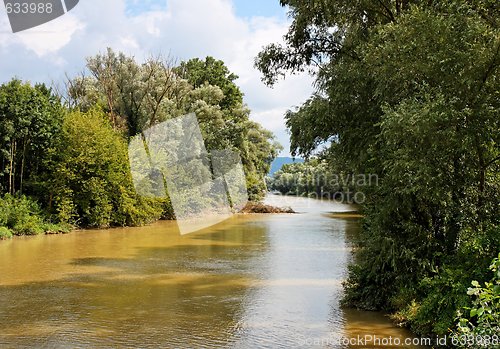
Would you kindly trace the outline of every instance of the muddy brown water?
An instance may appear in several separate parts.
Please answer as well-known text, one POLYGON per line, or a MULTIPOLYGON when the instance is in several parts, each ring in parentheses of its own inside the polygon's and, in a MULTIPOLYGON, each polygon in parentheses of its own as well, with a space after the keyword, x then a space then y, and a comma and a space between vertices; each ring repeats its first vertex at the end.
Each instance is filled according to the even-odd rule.
POLYGON ((352 207, 329 202, 298 198, 282 198, 273 196, 267 199, 270 204, 291 206, 300 213, 291 215, 238 215, 223 223, 198 233, 180 237, 175 222, 160 222, 147 227, 75 232, 67 235, 18 238, 0 243, 0 348, 364 348, 420 348, 409 345, 390 346, 387 340, 404 342, 412 338, 410 333, 394 326, 383 314, 342 309, 339 305, 342 295, 342 280, 346 278, 348 264, 352 262, 351 237, 359 230, 359 217, 328 214, 334 211, 352 211, 352 207), (373 342, 384 338, 384 345, 373 342), (357 338, 366 342, 353 342, 357 338))

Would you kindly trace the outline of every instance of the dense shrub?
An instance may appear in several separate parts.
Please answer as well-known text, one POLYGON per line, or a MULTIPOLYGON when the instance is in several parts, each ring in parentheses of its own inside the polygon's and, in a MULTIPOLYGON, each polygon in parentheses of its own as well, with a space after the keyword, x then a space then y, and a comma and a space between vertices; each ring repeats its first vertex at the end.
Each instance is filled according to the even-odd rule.
POLYGON ((498 337, 500 333, 500 253, 498 258, 494 259, 489 269, 494 273, 494 278, 489 282, 485 282, 484 287, 477 281, 472 281, 472 286, 467 289, 467 295, 473 298, 471 307, 463 308, 464 312, 458 311, 458 320, 457 329, 454 334, 461 348, 474 348, 480 346, 483 348, 498 348, 498 337), (467 343, 461 339, 468 337, 480 340, 487 340, 496 337, 496 342, 471 342, 467 343))
POLYGON ((11 238, 13 235, 12 231, 9 229, 5 227, 0 227, 0 240, 3 240, 11 238))
POLYGON ((41 211, 37 204, 24 196, 16 197, 7 194, 4 198, 0 200, 0 226, 2 226, 12 230, 17 235, 36 235, 44 232, 44 220, 40 217, 41 211))
POLYGON ((112 128, 106 115, 98 110, 91 110, 85 113, 71 112, 66 116, 58 149, 54 152, 52 162, 53 166, 50 190, 54 201, 53 205, 60 221, 86 227, 135 226, 154 221, 162 216, 165 204, 161 201, 138 197, 134 189, 128 161, 128 151, 126 139, 112 128))
POLYGON ((36 235, 48 232, 53 233, 67 232, 72 228, 64 224, 54 224, 49 222, 44 216, 43 212, 35 201, 25 196, 18 197, 7 194, 2 198, 0 198, 0 238, 8 238, 14 235, 36 235))

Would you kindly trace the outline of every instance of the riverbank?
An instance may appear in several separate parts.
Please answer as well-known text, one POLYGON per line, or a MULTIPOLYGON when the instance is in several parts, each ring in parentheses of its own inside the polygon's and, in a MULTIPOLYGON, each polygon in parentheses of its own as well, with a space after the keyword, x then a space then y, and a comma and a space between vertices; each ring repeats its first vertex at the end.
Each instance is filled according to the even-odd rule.
MULTIPOLYGON (((7 195, 0 200, 0 240, 6 240, 16 236, 32 236, 44 234, 49 235, 67 234, 73 231, 94 229, 97 227, 79 227, 64 223, 53 223, 45 217, 36 202, 24 196, 18 197, 7 195)), ((296 212, 291 207, 280 207, 266 204, 262 202, 250 202, 238 213, 247 214, 292 214, 296 212)), ((126 225, 111 227, 105 226, 100 228, 103 229, 141 226, 146 224, 140 224, 138 225, 126 225)), ((150 221, 150 224, 162 220, 172 220, 165 218, 161 218, 150 221)))

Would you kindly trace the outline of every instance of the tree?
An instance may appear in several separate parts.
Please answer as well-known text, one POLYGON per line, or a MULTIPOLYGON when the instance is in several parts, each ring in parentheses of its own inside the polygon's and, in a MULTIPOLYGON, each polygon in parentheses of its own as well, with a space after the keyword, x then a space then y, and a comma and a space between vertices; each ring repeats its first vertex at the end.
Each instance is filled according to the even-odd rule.
POLYGON ((173 116, 178 116, 182 115, 184 101, 192 87, 187 82, 176 74, 173 69, 173 60, 162 56, 152 57, 142 64, 137 63, 135 59, 122 53, 116 53, 109 47, 106 53, 87 58, 87 68, 90 73, 91 77, 87 77, 85 73, 80 77, 67 80, 67 97, 70 105, 85 111, 97 104, 101 105, 108 114, 114 128, 126 131, 130 138, 148 128, 173 116))
POLYGON ((185 62, 181 62, 180 66, 176 68, 176 72, 190 83, 195 89, 207 84, 220 87, 224 96, 220 103, 221 109, 231 109, 243 104, 243 94, 234 81, 238 79, 238 76, 230 72, 223 61, 222 61, 209 56, 203 61, 198 58, 191 59, 185 62))
POLYGON ((243 94, 235 83, 237 76, 229 71, 223 62, 208 56, 204 61, 193 59, 174 67, 172 60, 159 57, 149 59, 141 65, 132 57, 108 49, 106 54, 87 58, 87 68, 92 77, 83 76, 68 81, 68 89, 67 93, 69 105, 86 112, 96 105, 100 105, 108 115, 114 129, 127 131, 129 138, 139 134, 151 127, 169 119, 194 112, 199 121, 207 149, 211 151, 224 149, 238 151, 241 155, 246 171, 251 199, 257 200, 263 197, 265 189, 264 177, 268 173, 266 169, 277 154, 277 150, 273 135, 250 121, 250 111, 243 103, 243 94), (259 148, 249 142, 250 137, 259 148))
POLYGON ((63 109, 58 98, 53 95, 50 89, 43 85, 32 86, 28 83, 23 83, 19 80, 15 79, 1 86, 0 87, 0 190, 11 194, 22 193, 41 195, 41 188, 38 178, 47 170, 44 165, 47 154, 53 147, 53 140, 61 130, 63 116, 63 109))
POLYGON ((500 237, 498 213, 500 180, 499 119, 499 86, 500 34, 497 23, 499 5, 493 1, 377 1, 311 1, 289 0, 280 3, 290 6, 293 22, 285 39, 286 46, 270 45, 257 58, 256 64, 270 84, 287 71, 294 72, 309 69, 316 75, 318 91, 304 106, 286 115, 292 138, 292 152, 308 157, 320 144, 331 143, 329 153, 345 165, 346 170, 361 174, 376 173, 380 179, 379 185, 366 189, 368 196, 364 209, 366 215, 359 264, 354 266, 347 284, 348 304, 373 309, 407 310, 416 301, 417 315, 405 317, 421 332, 444 332, 453 324, 453 314, 461 296, 451 285, 445 286, 444 280, 465 287, 462 281, 478 274, 474 270, 497 255, 500 237), (439 301, 444 294, 448 295, 447 301, 439 301), (484 247, 480 241, 490 241, 484 247))
POLYGON ((113 129, 105 113, 95 109, 85 113, 77 112, 71 112, 65 118, 60 141, 57 148, 51 153, 52 175, 48 180, 50 187, 50 196, 54 201, 53 205, 60 220, 66 222, 85 227, 98 227, 138 225, 153 221, 161 216, 163 207, 161 202, 138 197, 135 192, 129 166, 127 141, 113 129))
POLYGON ((247 177, 247 183, 250 200, 257 201, 263 198, 267 190, 265 181, 265 177, 269 172, 272 163, 282 148, 282 146, 274 140, 274 136, 271 132, 264 129, 260 124, 253 122, 248 122, 247 127, 247 136, 245 140, 242 155, 243 163, 247 177))
POLYGON ((249 189, 249 196, 251 200, 260 200, 265 194, 266 188, 264 179, 269 171, 270 165, 282 147, 274 141, 274 137, 272 133, 264 129, 257 123, 250 121, 250 111, 243 103, 243 94, 235 82, 239 77, 231 73, 222 60, 217 60, 212 57, 207 57, 204 61, 197 58, 181 63, 176 72, 192 84, 195 88, 191 94, 193 102, 191 110, 199 117, 204 134, 208 149, 231 149, 240 152, 247 177, 247 185, 249 189))

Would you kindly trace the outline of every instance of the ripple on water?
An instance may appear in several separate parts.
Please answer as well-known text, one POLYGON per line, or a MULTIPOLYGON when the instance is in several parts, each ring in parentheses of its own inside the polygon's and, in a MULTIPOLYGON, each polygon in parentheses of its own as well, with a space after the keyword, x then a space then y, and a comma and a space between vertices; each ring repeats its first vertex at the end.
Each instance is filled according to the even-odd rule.
POLYGON ((242 215, 197 234, 180 236, 173 222, 164 222, 141 228, 80 232, 67 235, 22 239, 0 244, 0 299, 4 300, 0 309, 0 347, 13 348, 238 348, 297 348, 306 338, 315 339, 336 336, 353 336, 370 332, 408 336, 406 332, 392 327, 387 319, 379 317, 373 318, 341 309, 342 285, 351 256, 349 238, 356 226, 355 221, 329 217, 325 213, 353 209, 338 204, 308 199, 292 198, 284 202, 279 198, 270 198, 270 203, 279 206, 290 205, 303 214, 291 215, 242 215))

